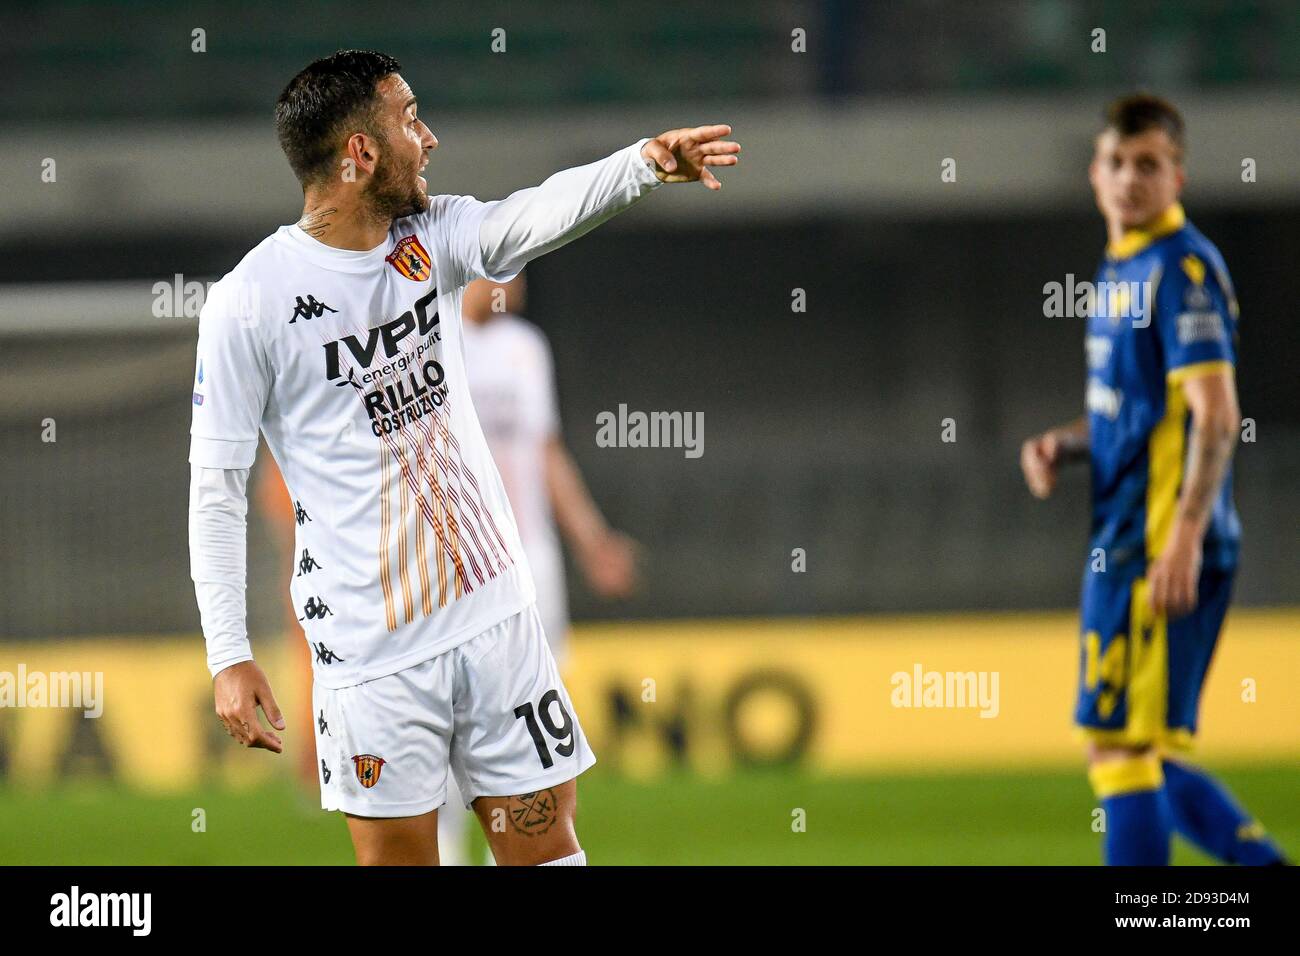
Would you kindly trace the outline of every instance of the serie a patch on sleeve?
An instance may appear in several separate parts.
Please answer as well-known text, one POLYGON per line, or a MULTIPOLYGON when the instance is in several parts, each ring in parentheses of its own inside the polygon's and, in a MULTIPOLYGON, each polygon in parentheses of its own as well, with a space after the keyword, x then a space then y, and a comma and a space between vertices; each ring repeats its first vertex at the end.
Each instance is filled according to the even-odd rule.
POLYGON ((1215 311, 1205 311, 1201 312, 1187 312, 1179 314, 1176 321, 1178 344, 1185 346, 1200 342, 1219 341, 1225 337, 1224 323, 1221 314, 1215 311))

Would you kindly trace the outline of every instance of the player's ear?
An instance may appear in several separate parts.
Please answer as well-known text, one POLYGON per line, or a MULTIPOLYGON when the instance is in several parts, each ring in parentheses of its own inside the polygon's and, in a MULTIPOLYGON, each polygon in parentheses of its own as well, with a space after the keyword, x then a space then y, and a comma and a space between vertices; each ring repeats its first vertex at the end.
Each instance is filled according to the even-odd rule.
POLYGON ((377 140, 364 133, 359 132, 353 134, 347 141, 347 155, 358 170, 372 173, 376 167, 379 157, 379 144, 377 140))

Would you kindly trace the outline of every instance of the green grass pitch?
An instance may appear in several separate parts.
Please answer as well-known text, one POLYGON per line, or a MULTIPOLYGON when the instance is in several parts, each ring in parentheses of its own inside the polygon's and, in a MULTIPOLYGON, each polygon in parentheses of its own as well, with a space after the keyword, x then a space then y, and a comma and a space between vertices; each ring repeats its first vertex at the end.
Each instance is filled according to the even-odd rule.
MULTIPOLYGON (((1099 835, 1091 831, 1092 797, 1081 771, 993 772, 927 776, 816 777, 787 773, 750 773, 713 781, 682 775, 645 784, 602 775, 596 770, 581 778, 578 830, 592 865, 647 864, 1096 864, 1099 859, 1099 835), (806 832, 791 829, 796 809, 805 810, 806 832)), ((320 811, 313 797, 285 784, 247 792, 211 790, 170 797, 145 796, 100 785, 73 786, 33 793, 0 787, 0 864, 200 864, 351 864, 352 856, 342 815, 320 811), (206 833, 191 832, 193 808, 206 810, 206 833)), ((1234 767, 1219 770, 1222 778, 1294 858, 1300 850, 1300 767, 1234 767)), ((1209 863, 1200 853, 1179 841, 1173 861, 1180 864, 1209 863)))

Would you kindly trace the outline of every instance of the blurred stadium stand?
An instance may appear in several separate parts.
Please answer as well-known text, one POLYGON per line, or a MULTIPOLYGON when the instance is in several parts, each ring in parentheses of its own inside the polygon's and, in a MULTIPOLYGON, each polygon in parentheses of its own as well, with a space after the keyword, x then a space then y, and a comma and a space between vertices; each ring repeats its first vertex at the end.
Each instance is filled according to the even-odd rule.
POLYGON ((702 80, 716 96, 767 102, 861 95, 1102 89, 1140 81, 1162 86, 1228 87, 1300 80, 1300 13, 1286 0, 1158 0, 1139 4, 1122 0, 1027 0, 878 2, 775 0, 709 6, 680 2, 651 5, 625 0, 524 4, 495 2, 404 5, 332 0, 297 6, 249 2, 177 4, 155 0, 119 4, 10 0, 2 17, 5 82, 0 84, 0 119, 9 122, 102 118, 191 120, 199 116, 265 115, 271 98, 295 68, 347 37, 349 44, 391 51, 443 108, 550 108, 697 99, 702 80), (1076 43, 1103 24, 1114 56, 1078 57, 1076 43), (206 29, 212 64, 204 73, 192 69, 189 35, 194 28, 206 29), (507 28, 509 57, 484 57, 486 31, 507 28), (809 31, 808 57, 785 57, 793 27, 809 31))

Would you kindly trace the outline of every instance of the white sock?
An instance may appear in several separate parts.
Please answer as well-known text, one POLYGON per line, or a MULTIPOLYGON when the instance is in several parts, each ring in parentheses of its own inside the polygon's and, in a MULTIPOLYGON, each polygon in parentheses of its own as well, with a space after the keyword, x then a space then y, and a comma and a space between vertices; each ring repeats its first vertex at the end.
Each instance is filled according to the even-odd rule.
POLYGON ((542 866, 587 866, 585 851, 580 850, 576 853, 556 860, 550 861, 540 864, 542 866))

